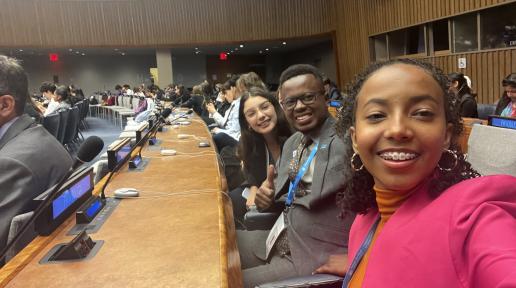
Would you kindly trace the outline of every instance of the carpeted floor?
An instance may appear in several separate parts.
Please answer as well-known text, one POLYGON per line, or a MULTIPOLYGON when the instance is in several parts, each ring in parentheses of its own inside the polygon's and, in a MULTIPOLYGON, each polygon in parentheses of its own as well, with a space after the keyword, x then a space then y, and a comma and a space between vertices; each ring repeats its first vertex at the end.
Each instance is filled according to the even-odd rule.
POLYGON ((102 151, 94 160, 90 161, 90 165, 98 161, 100 157, 103 153, 107 151, 107 147, 114 141, 119 138, 121 131, 120 127, 115 125, 107 119, 103 119, 94 117, 87 117, 86 119, 89 129, 82 131, 82 133, 85 139, 92 135, 97 136, 101 138, 104 142, 104 147, 102 151))

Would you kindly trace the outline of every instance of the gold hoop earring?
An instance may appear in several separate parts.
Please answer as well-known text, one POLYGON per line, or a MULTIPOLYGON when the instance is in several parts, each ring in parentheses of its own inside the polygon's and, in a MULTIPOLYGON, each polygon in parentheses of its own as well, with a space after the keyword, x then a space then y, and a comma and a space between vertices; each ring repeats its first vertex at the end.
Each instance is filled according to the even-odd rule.
POLYGON ((438 161, 438 163, 437 165, 440 171, 445 172, 449 172, 455 169, 458 164, 458 157, 455 151, 447 149, 443 151, 443 156, 446 152, 447 153, 451 155, 453 159, 453 163, 452 167, 442 167, 438 161))
POLYGON ((356 172, 361 171, 364 167, 364 166, 361 160, 359 155, 355 152, 354 153, 351 158, 350 162, 352 169, 356 172), (356 168, 355 164, 356 160, 359 160, 361 165, 359 168, 356 168))

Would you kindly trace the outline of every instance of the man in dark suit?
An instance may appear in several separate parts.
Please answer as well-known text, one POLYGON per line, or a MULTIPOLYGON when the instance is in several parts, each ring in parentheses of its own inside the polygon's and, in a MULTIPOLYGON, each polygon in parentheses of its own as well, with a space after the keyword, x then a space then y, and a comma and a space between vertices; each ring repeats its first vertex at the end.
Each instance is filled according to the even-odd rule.
POLYGON ((27 77, 23 69, 15 59, 0 55, 0 200, 0 250, 4 248, 6 244, 11 220, 15 216, 29 211, 32 199, 49 188, 61 179, 72 165, 72 159, 60 143, 40 125, 36 125, 30 117, 22 112, 28 95, 28 82, 27 77))
POLYGON ((331 117, 326 106, 327 98, 324 89, 322 75, 315 67, 308 65, 294 65, 283 71, 280 80, 280 102, 290 123, 298 131, 288 139, 284 145, 281 156, 276 167, 277 174, 274 178, 274 169, 270 166, 267 178, 257 192, 255 203, 260 211, 284 210, 271 231, 237 231, 238 242, 241 258, 245 287, 253 287, 258 284, 292 277, 309 275, 328 261, 331 254, 347 254, 348 233, 354 217, 348 214, 344 219, 339 218, 340 210, 335 203, 335 197, 343 188, 350 176, 350 164, 344 162, 346 144, 336 134, 334 127, 335 120, 331 117), (292 197, 289 203, 289 193, 292 197))

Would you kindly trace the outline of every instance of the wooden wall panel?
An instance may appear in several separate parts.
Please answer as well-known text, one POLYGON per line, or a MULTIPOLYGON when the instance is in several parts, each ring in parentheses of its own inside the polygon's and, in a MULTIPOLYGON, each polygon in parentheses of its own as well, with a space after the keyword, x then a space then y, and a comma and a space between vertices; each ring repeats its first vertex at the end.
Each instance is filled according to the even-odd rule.
POLYGON ((148 47, 182 45, 202 43, 220 43, 300 37, 329 33, 335 30, 336 16, 334 5, 335 0, 262 0, 258 1, 244 0, 78 0, 71 1, 66 0, 0 0, 0 25, 3 29, 0 39, 0 47, 128 47, 148 47))
MULTIPOLYGON (((339 49, 338 54, 340 73, 340 84, 343 85, 352 80, 354 76, 370 63, 369 36, 431 21, 440 18, 449 17, 467 12, 505 3, 516 2, 512 0, 384 0, 343 0, 335 2, 338 16, 336 20, 336 37, 339 49)), ((477 91, 480 103, 492 103, 500 97, 502 90, 500 83, 504 76, 512 72, 516 72, 516 48, 441 56, 424 57, 428 60, 438 66, 446 72, 458 71, 457 64, 457 59, 464 56, 467 60, 467 68, 463 70, 465 74, 471 76, 473 83, 473 88, 477 91)))

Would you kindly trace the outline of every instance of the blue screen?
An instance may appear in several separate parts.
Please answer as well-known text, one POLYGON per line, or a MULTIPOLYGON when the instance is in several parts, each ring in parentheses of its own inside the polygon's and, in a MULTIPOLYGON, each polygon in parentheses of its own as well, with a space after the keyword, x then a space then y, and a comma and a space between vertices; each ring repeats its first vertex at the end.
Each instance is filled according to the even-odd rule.
POLYGON ((102 200, 98 199, 87 209, 86 214, 89 218, 92 218, 98 210, 102 207, 101 205, 101 201, 102 200))
POLYGON ((55 219, 61 215, 67 208, 74 204, 77 200, 91 189, 91 174, 87 174, 87 175, 61 194, 60 196, 53 200, 52 204, 53 206, 53 219, 55 219))
POLYGON ((512 119, 500 118, 493 117, 492 119, 491 117, 491 125, 493 126, 505 128, 516 129, 516 119, 512 119))
POLYGON ((119 150, 118 150, 116 154, 117 162, 118 163, 123 160, 127 156, 131 149, 130 144, 128 144, 124 146, 119 150))
POLYGON ((331 107, 335 107, 338 108, 342 106, 342 103, 339 101, 332 100, 331 102, 330 100, 330 105, 331 107))
POLYGON ((133 163, 136 167, 137 165, 138 167, 138 165, 141 161, 141 157, 137 156, 135 158, 134 156, 133 163))

